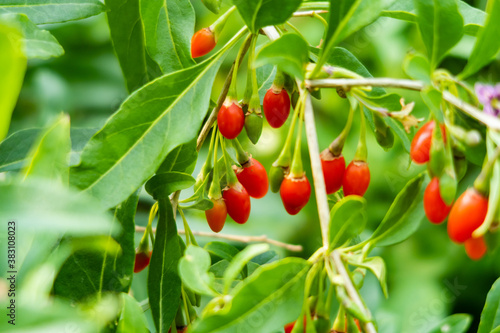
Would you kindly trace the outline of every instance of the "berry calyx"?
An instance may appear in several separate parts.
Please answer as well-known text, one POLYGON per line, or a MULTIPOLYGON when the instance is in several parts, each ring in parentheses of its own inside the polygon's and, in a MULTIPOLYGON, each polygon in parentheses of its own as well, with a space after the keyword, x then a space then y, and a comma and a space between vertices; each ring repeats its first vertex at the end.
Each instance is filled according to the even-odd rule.
POLYGON ((148 252, 137 252, 135 256, 134 269, 134 273, 138 273, 145 269, 149 264, 151 258, 152 252, 146 253, 148 252))
POLYGON ((217 121, 220 133, 227 139, 233 139, 237 137, 241 132, 244 126, 245 122, 245 118, 244 113, 241 107, 238 103, 231 101, 227 100, 220 109, 217 117, 217 121))
POLYGON ((215 48, 216 44, 216 40, 215 35, 209 26, 208 28, 204 28, 196 32, 193 36, 191 40, 191 54, 193 58, 201 57, 207 54, 215 48))
MULTIPOLYGON (((411 143, 410 156, 413 161, 418 164, 423 164, 428 162, 430 158, 430 151, 432 140, 432 133, 435 126, 435 121, 430 121, 420 128, 415 135, 411 143)), ((441 123, 441 128, 443 140, 446 142, 446 137, 445 126, 441 123)))
POLYGON ((452 204, 448 205, 444 202, 442 198, 440 193, 439 182, 439 178, 434 177, 428 185, 424 193, 424 207, 425 213, 430 222, 438 224, 444 221, 448 215, 452 207, 452 204))
POLYGON ((363 161, 357 161, 355 160, 350 162, 345 171, 343 181, 343 191, 345 196, 354 195, 363 196, 366 192, 369 186, 370 180, 370 173, 369 168, 367 163, 363 161))
POLYGON ((213 207, 205 211, 206 218, 209 226, 212 231, 218 233, 223 229, 226 220, 227 214, 227 208, 225 203, 223 199, 219 198, 220 199, 210 199, 213 203, 213 207))
POLYGON ((232 219, 236 222, 240 224, 246 223, 249 217, 251 208, 250 197, 248 193, 244 187, 238 182, 229 187, 225 188, 222 195, 227 207, 227 212, 232 219))
POLYGON ((253 158, 251 158, 240 168, 235 168, 236 175, 239 181, 243 186, 251 197, 258 198, 262 198, 267 194, 269 186, 269 182, 267 174, 265 169, 260 162, 253 158))
POLYGON ((320 155, 323 173, 325 182, 326 190, 326 194, 331 194, 336 192, 342 187, 343 179, 345 171, 346 166, 344 157, 342 155, 338 156, 334 156, 329 149, 325 149, 320 155))
POLYGON ((465 241, 465 250, 468 257, 473 260, 478 260, 482 258, 486 253, 487 251, 487 247, 483 237, 478 237, 480 238, 471 238, 465 241))
POLYGON ((278 128, 282 126, 286 121, 289 115, 290 111, 290 98, 288 93, 284 88, 278 89, 273 85, 266 93, 263 100, 263 106, 264 114, 270 126, 274 128, 278 128))
POLYGON ((475 188, 469 188, 459 197, 453 206, 450 213, 447 226, 448 234, 451 240, 457 243, 462 243, 470 239, 474 230, 481 226, 485 219, 488 208, 488 198, 479 193, 475 188))
POLYGON ((303 207, 308 203, 310 197, 311 191, 311 187, 309 182, 306 176, 304 174, 302 177, 296 178, 289 174, 284 179, 281 185, 280 190, 280 195, 284 206, 286 210, 290 215, 294 215, 298 214, 303 207))

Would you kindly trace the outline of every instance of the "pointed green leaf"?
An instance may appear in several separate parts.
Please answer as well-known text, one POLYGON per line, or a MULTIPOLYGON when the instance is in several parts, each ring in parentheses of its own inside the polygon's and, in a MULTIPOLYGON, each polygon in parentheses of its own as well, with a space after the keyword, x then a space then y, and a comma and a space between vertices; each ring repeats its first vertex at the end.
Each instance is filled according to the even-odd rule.
POLYGON ((215 14, 219 14, 222 0, 202 0, 202 2, 206 7, 208 9, 215 14))
POLYGON ((116 331, 116 333, 149 333, 147 322, 144 312, 139 304, 136 299, 129 295, 125 293, 121 293, 122 307, 116 331))
POLYGON ((48 31, 40 29, 32 22, 28 18, 26 15, 20 14, 5 14, 1 16, 1 20, 17 27, 22 32, 23 36, 22 40, 24 48, 24 52, 28 59, 36 58, 45 59, 62 56, 64 54, 64 50, 53 35, 48 31))
POLYGON ((434 327, 426 333, 439 333, 448 332, 459 333, 463 333, 467 332, 467 331, 470 326, 472 322, 472 316, 468 314, 455 314, 446 318, 439 323, 434 327))
POLYGON ((39 177, 56 180, 67 185, 69 180, 69 154, 71 149, 70 134, 70 121, 69 116, 63 114, 42 134, 28 155, 30 162, 25 168, 24 173, 24 178, 39 177))
POLYGON ((193 140, 185 144, 179 146, 170 152, 162 163, 157 172, 158 173, 162 173, 166 172, 175 171, 191 174, 194 170, 198 156, 198 153, 196 149, 196 140, 193 140))
POLYGON ((308 45, 306 41, 297 34, 288 33, 283 35, 278 39, 264 46, 259 52, 257 56, 255 66, 259 67, 264 65, 271 64, 277 65, 283 71, 293 76, 303 80, 305 73, 305 67, 309 59, 308 56, 308 45))
POLYGON ((143 27, 146 46, 148 53, 151 57, 159 66, 164 74, 169 73, 195 65, 190 53, 190 42, 194 31, 195 21, 195 15, 194 10, 189 0, 140 0, 140 13, 143 27))
MULTIPOLYGON (((486 13, 479 9, 475 8, 463 1, 459 0, 458 5, 459 10, 464 20, 464 33, 473 36, 477 35, 486 21, 486 13)), ((416 12, 413 0, 406 0, 404 1, 397 1, 390 7, 382 13, 382 16, 391 17, 397 19, 415 23, 417 20, 416 12)))
POLYGON ((402 241, 415 232, 424 216, 422 201, 423 199, 423 183, 425 178, 424 174, 421 174, 409 181, 396 197, 384 218, 372 235, 368 241, 374 245, 381 246, 388 246, 402 241))
POLYGON ((96 15, 104 11, 106 7, 98 0, 4 0, 0 5, 0 14, 5 13, 19 13, 27 15, 31 21, 32 21, 36 24, 59 23, 68 21, 81 19, 96 15))
POLYGON ((141 21, 139 5, 139 0, 106 0, 106 5, 109 9, 106 13, 111 39, 123 73, 127 86, 129 92, 134 91, 155 78, 161 75, 161 71, 157 64, 150 57, 146 50, 145 40, 143 26, 141 21))
MULTIPOLYGON (((212 258, 216 257, 217 258, 224 259, 228 261, 231 261, 234 256, 239 253, 238 249, 231 245, 224 242, 220 242, 215 241, 207 243, 204 247, 204 249, 210 254, 212 258)), ((218 260, 216 260, 212 259, 214 262, 218 260)))
POLYGON ((299 7, 303 0, 289 0, 285 1, 279 0, 256 0, 252 1, 244 0, 233 0, 233 1, 245 23, 252 32, 257 33, 261 28, 272 25, 276 25, 285 23, 299 7))
POLYGON ((56 281, 54 285, 54 293, 74 301, 80 301, 93 295, 100 294, 107 292, 128 292, 132 281, 135 252, 134 237, 135 239, 135 215, 139 196, 137 191, 127 200, 114 209, 113 225, 118 232, 115 236, 108 232, 108 239, 107 243, 109 248, 98 252, 89 252, 85 250, 81 250, 73 254, 66 262, 59 273, 56 281), (111 251, 113 244, 117 244, 122 249, 119 252, 111 251), (79 277, 78 283, 75 283, 75 277, 79 277))
POLYGON ((230 293, 229 303, 219 311, 213 310, 205 314, 189 328, 190 333, 227 333, 247 331, 249 327, 256 332, 272 332, 280 330, 285 324, 295 320, 299 316, 304 292, 304 284, 309 265, 308 261, 298 258, 286 258, 279 261, 260 267, 249 277, 237 285, 230 293), (257 313, 260 320, 255 320, 257 313))
POLYGON ((370 257, 363 260, 362 255, 353 255, 348 257, 348 264, 358 267, 365 268, 369 270, 373 273, 379 282, 385 297, 388 298, 388 294, 386 276, 386 266, 384 260, 380 257, 370 257))
POLYGON ((242 35, 238 34, 217 54, 199 65, 164 76, 153 81, 131 95, 105 125, 88 143, 81 155, 82 164, 70 170, 70 180, 75 186, 99 199, 104 207, 112 207, 122 201, 149 178, 153 175, 169 153, 176 147, 192 140, 196 137, 207 112, 210 98, 210 91, 206 86, 211 86, 225 53, 242 35))
POLYGON ((205 249, 193 245, 187 247, 184 256, 180 259, 179 266, 179 273, 184 284, 193 291, 200 294, 212 296, 216 296, 217 294, 214 290, 214 274, 209 272, 211 262, 209 253, 205 249))
POLYGON ((495 328, 500 325, 500 279, 497 279, 493 285, 488 293, 484 307, 481 316, 480 322, 477 333, 488 333, 495 328))
POLYGON ((234 256, 229 266, 226 270, 224 274, 225 290, 228 291, 230 287, 232 282, 241 271, 252 258, 269 250, 269 244, 254 244, 248 246, 243 250, 234 256))
POLYGON ((329 249, 332 250, 342 245, 352 238, 360 233, 364 228, 367 220, 366 205, 366 201, 364 198, 357 196, 347 196, 336 203, 333 207, 330 213, 329 240, 329 249))
MULTIPOLYGON (((0 143, 0 172, 19 170, 25 167, 29 162, 28 155, 36 141, 39 137, 43 130, 36 128, 21 130, 12 134, 0 143)), ((72 148, 71 155, 71 162, 79 159, 79 156, 83 147, 98 129, 90 128, 72 128, 70 131, 72 148)))
POLYGON ((500 19, 500 1, 490 1, 487 10, 488 15, 485 26, 480 31, 477 37, 477 40, 468 62, 460 77, 465 78, 470 76, 478 71, 483 67, 493 60, 500 50, 500 25, 498 24, 500 19))
POLYGON ((419 29, 430 59, 431 69, 435 69, 443 59, 449 50, 459 42, 463 35, 463 31, 464 21, 458 9, 457 0, 414 0, 415 6, 418 14, 417 19, 419 29))
POLYGON ((146 183, 145 187, 146 191, 156 199, 160 198, 164 198, 168 197, 171 193, 191 187, 195 184, 195 179, 191 176, 187 174, 179 172, 166 172, 154 176, 146 183))
POLYGON ((154 247, 149 269, 148 282, 148 291, 149 301, 156 329, 160 333, 167 333, 176 315, 178 307, 180 303, 181 289, 181 281, 178 272, 179 261, 182 255, 175 219, 174 219, 172 206, 168 197, 159 199, 158 204, 159 217, 158 222, 154 247))
POLYGON ((27 59, 23 52, 22 45, 22 34, 17 28, 0 22, 0 77, 2 78, 0 81, 0 140, 3 140, 7 135, 10 126, 11 116, 17 101, 23 81, 27 63, 27 59))

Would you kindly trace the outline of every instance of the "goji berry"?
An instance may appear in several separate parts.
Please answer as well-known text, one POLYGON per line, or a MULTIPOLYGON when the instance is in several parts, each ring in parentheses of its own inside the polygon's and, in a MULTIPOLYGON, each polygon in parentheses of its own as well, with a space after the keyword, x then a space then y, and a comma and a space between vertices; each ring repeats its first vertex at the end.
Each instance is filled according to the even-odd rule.
POLYGON ((216 200, 212 198, 213 206, 211 209, 205 211, 205 213, 208 224, 212 231, 219 232, 223 229, 227 215, 227 210, 226 205, 223 199, 221 198, 216 200))
POLYGON ((487 251, 487 247, 483 237, 478 237, 480 238, 471 238, 465 241, 465 247, 466 253, 469 258, 473 260, 478 260, 482 258, 486 253, 487 251))
POLYGON ((343 156, 334 156, 328 149, 320 154, 327 195, 337 192, 342 186, 345 170, 345 160, 343 156))
POLYGON ((264 114, 270 126, 274 128, 278 128, 282 126, 286 121, 289 115, 290 111, 290 98, 286 90, 283 87, 280 91, 273 87, 271 87, 266 93, 263 100, 263 106, 264 114))
POLYGON ((448 205, 444 202, 441 196, 439 186, 439 178, 434 177, 428 185, 424 193, 424 208, 426 215, 430 222, 438 224, 444 221, 448 215, 451 209, 452 204, 448 205))
POLYGON ((286 210, 290 215, 294 215, 298 214, 303 207, 308 203, 310 197, 311 191, 311 187, 309 181, 305 175, 299 178, 295 178, 289 173, 284 179, 281 185, 280 190, 280 195, 283 203, 286 210))
MULTIPOLYGON (((410 156, 413 161, 418 164, 423 164, 428 162, 430 157, 430 150, 432 139, 432 133, 435 126, 435 121, 430 121, 424 125, 418 130, 413 139, 411 143, 410 156)), ((446 134, 445 127, 442 123, 441 129, 444 142, 446 142, 446 134)))
POLYGON ((135 256, 134 269, 134 273, 136 273, 140 272, 146 268, 149 265, 152 252, 147 253, 145 252, 137 252, 135 256))
POLYGON ((344 174, 343 183, 343 191, 345 196, 354 195, 363 196, 366 192, 369 186, 370 180, 370 172, 367 163, 363 161, 351 161, 347 167, 344 174))
POLYGON ((478 191, 473 188, 469 188, 458 198, 452 208, 449 216, 447 228, 449 236, 454 242, 463 243, 472 237, 472 233, 483 223, 487 213, 488 207, 488 198, 479 193, 478 191))
POLYGON ((203 28, 194 34, 191 40, 191 54, 193 58, 201 57, 209 53, 216 45, 215 35, 210 28, 203 28))
POLYGON ((217 117, 217 121, 220 133, 227 139, 233 139, 237 137, 241 132, 244 126, 245 120, 244 112, 241 107, 237 103, 233 102, 225 102, 222 106, 219 112, 217 117))
POLYGON ((264 197, 267 193, 269 186, 269 182, 267 174, 265 169, 260 162, 253 158, 251 158, 240 168, 236 168, 235 172, 237 177, 239 181, 247 191, 250 196, 256 198, 260 198, 264 197))
POLYGON ((223 197, 226 204, 227 210, 228 215, 236 222, 240 224, 246 223, 249 217, 250 213, 251 206, 249 194, 246 190, 240 183, 237 183, 223 190, 223 197))

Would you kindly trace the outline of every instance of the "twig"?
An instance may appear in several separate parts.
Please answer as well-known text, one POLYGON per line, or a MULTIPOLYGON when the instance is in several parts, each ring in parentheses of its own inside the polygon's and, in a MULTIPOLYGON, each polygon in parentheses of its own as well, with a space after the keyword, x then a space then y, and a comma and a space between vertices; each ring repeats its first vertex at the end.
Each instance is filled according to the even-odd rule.
MULTIPOLYGON (((326 87, 354 87, 358 86, 373 87, 373 86, 382 87, 400 88, 410 90, 421 91, 425 86, 424 82, 404 79, 382 78, 374 78, 352 79, 340 78, 342 79, 328 79, 306 80, 305 84, 308 89, 326 87)), ((443 91, 443 99, 450 103, 473 118, 484 124, 489 128, 500 130, 500 119, 497 118, 484 113, 480 110, 455 96, 447 91, 443 91)))
POLYGON ((328 11, 326 10, 312 10, 310 11, 299 11, 294 13, 293 16, 296 17, 315 17, 315 14, 321 14, 328 13, 328 11))
MULTIPOLYGON (((352 283, 351 279, 342 261, 340 254, 337 250, 334 250, 331 255, 332 256, 336 271, 340 274, 344 283, 343 285, 352 301, 361 309, 363 310, 368 317, 371 317, 371 314, 369 310, 365 305, 362 300, 357 290, 352 283)), ((368 333, 375 333, 377 332, 372 322, 364 323, 364 331, 368 333)))
MULTIPOLYGON (((301 245, 297 245, 289 244, 279 241, 268 238, 266 235, 256 236, 245 236, 224 234, 220 234, 208 232, 196 231, 192 231, 193 235, 197 236, 214 238, 230 240, 245 243, 250 243, 257 242, 266 243, 287 249, 288 250, 294 252, 300 252, 304 249, 301 245)), ((136 226, 135 229, 136 232, 145 232, 145 227, 140 226, 136 226)), ((185 234, 185 230, 178 229, 178 234, 185 234)), ((153 228, 153 232, 157 232, 155 228, 153 228)))
POLYGON ((307 88, 336 87, 350 87, 363 86, 372 87, 370 86, 385 87, 402 88, 406 89, 419 91, 423 89, 424 85, 422 82, 418 81, 403 79, 381 78, 374 78, 352 79, 348 79, 340 78, 338 79, 328 79, 306 80, 305 84, 307 88))

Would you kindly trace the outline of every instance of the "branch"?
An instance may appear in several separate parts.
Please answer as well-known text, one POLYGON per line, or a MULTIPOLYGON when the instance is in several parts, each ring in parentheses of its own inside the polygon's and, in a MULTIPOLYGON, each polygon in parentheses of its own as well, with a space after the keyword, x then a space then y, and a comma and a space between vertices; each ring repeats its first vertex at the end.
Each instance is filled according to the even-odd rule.
POLYGON ((321 162, 317 135, 310 93, 306 96, 304 117, 308 147, 310 156, 312 173, 320 223, 323 243, 323 248, 328 248, 329 243, 329 239, 328 235, 330 214, 329 209, 323 172, 321 162))
POLYGON ((321 14, 328 13, 328 11, 326 10, 312 10, 310 11, 302 11, 294 12, 293 16, 296 17, 315 17, 315 14, 321 14))
MULTIPOLYGON (((193 235, 197 236, 214 238, 230 240, 245 243, 250 243, 257 242, 266 243, 287 249, 288 250, 294 252, 299 252, 303 251, 303 247, 301 245, 297 245, 289 244, 279 241, 268 238, 266 235, 256 236, 246 236, 223 234, 219 234, 208 232, 196 231, 192 231, 193 235)), ((136 232, 145 232, 145 227, 140 226, 136 226, 135 229, 136 232)), ((185 230, 178 230, 178 234, 185 234, 185 230)), ((153 232, 156 232, 156 228, 153 228, 153 232)))
MULTIPOLYGON (((373 78, 351 79, 341 78, 343 79, 328 79, 306 80, 305 84, 308 89, 314 88, 339 87, 356 87, 360 86, 371 87, 375 86, 380 87, 400 88, 410 90, 421 91, 425 86, 424 82, 404 79, 380 78, 373 78)), ((442 93, 444 99, 471 117, 477 120, 492 129, 500 130, 500 119, 486 114, 479 109, 469 104, 447 91, 442 93)))
MULTIPOLYGON (((360 309, 364 311, 367 316, 371 318, 371 314, 369 310, 365 305, 362 300, 357 290, 352 283, 352 281, 342 261, 340 254, 337 250, 334 250, 331 255, 332 256, 336 271, 340 274, 344 283, 343 286, 346 289, 347 293, 351 299, 360 309)), ((364 323, 364 331, 368 333, 375 333, 377 332, 372 322, 364 323)))

